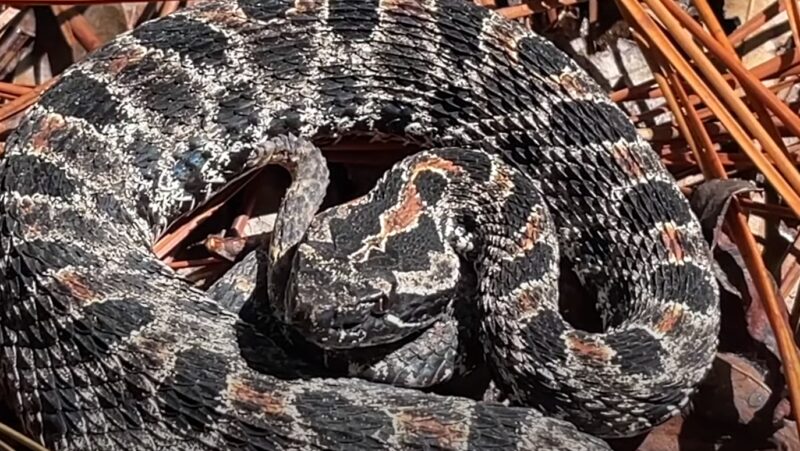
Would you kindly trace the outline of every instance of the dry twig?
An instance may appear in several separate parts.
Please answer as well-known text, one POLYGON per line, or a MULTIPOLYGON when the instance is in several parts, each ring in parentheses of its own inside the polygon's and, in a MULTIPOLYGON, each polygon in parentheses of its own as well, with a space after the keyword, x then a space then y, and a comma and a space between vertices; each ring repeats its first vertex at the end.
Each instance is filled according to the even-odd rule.
MULTIPOLYGON (((800 119, 743 67, 727 37, 709 16, 703 1, 696 2, 701 16, 713 23, 706 23, 712 34, 708 33, 672 1, 644 0, 649 10, 635 0, 616 0, 636 31, 645 52, 659 63, 653 66, 656 72, 667 72, 667 78, 659 74, 656 79, 678 123, 679 128, 695 154, 702 171, 707 177, 726 178, 726 173, 714 149, 714 145, 684 89, 679 74, 725 126, 740 146, 789 204, 796 216, 800 216, 797 203, 800 175, 788 159, 776 135, 764 128, 772 128, 772 122, 759 122, 734 92, 726 80, 706 57, 706 52, 710 52, 724 63, 754 102, 761 102, 782 120, 796 136, 800 136, 800 119), (716 93, 712 92, 691 66, 673 46, 658 24, 651 19, 651 15, 657 18, 670 35, 692 58, 716 93), (774 160, 770 162, 752 145, 750 132, 774 160), (736 114, 738 121, 722 106, 716 95, 736 114), (699 40, 706 48, 702 50, 693 39, 699 40), (778 166, 779 171, 774 170, 773 163, 778 166)), ((734 202, 727 218, 728 225, 744 259, 748 271, 753 279, 778 344, 794 411, 800 411, 800 363, 793 335, 787 321, 785 309, 778 300, 750 229, 738 203, 734 202)), ((766 109, 762 109, 761 118, 767 120, 766 109)))

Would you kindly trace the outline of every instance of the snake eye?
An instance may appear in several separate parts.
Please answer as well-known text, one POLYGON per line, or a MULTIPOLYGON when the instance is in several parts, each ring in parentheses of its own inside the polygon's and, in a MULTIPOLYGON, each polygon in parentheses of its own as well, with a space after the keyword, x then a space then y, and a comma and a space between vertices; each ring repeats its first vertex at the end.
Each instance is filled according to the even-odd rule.
POLYGON ((380 296, 373 305, 370 312, 373 316, 382 316, 387 313, 388 301, 385 296, 380 296))

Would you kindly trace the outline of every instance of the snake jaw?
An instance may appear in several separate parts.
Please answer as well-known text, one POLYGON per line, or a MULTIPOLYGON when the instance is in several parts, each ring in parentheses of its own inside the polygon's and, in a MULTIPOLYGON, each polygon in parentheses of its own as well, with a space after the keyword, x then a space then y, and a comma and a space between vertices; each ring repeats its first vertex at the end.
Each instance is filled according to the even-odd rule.
POLYGON ((372 327, 376 330, 381 330, 381 326, 366 324, 359 324, 361 327, 353 329, 338 328, 329 328, 324 335, 317 335, 321 338, 315 341, 315 344, 326 349, 335 350, 342 350, 380 346, 391 344, 400 341, 409 335, 425 329, 431 326, 436 320, 422 321, 406 321, 394 314, 385 314, 380 319, 385 325, 394 329, 393 333, 385 335, 383 339, 373 339, 368 332, 372 327), (403 330, 409 331, 398 338, 398 332, 403 330))
POLYGON ((320 259, 319 250, 305 242, 298 248, 294 263, 294 270, 287 286, 286 299, 286 322, 293 325, 306 339, 325 349, 346 349, 363 348, 395 343, 430 326, 438 320, 445 307, 423 299, 410 300, 410 294, 398 293, 395 280, 389 271, 375 270, 365 275, 341 261, 320 259), (406 309, 410 305, 422 306, 416 309, 406 309))
POLYGON ((399 317, 392 314, 388 314, 384 317, 386 322, 395 326, 401 329, 411 328, 417 330, 430 324, 430 321, 406 321, 399 317))
POLYGON ((363 321, 348 327, 337 326, 325 328, 326 327, 306 328, 304 334, 308 340, 325 349, 332 350, 349 350, 382 346, 402 341, 411 335, 422 331, 433 325, 439 317, 434 317, 425 321, 407 321, 394 314, 387 314, 380 317, 365 317, 363 321))

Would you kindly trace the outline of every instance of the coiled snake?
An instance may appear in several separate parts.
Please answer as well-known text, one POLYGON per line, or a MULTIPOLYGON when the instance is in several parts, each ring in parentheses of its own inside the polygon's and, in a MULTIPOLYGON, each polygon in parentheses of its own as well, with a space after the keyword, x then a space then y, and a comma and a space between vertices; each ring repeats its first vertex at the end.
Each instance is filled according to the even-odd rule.
POLYGON ((715 349, 719 318, 716 285, 698 223, 669 175, 623 114, 574 63, 545 40, 474 5, 457 0, 240 0, 205 4, 138 27, 69 69, 32 109, 8 141, 1 174, 0 342, 3 398, 27 434, 56 449, 607 449, 605 443, 556 418, 566 419, 597 436, 624 436, 638 433, 680 411, 708 369, 715 349), (175 275, 151 254, 150 245, 166 226, 249 168, 314 151, 313 140, 365 135, 431 149, 399 162, 369 195, 319 215, 303 235, 324 193, 324 169, 296 179, 284 202, 270 253, 275 269, 268 279, 275 310, 310 341, 333 350, 403 342, 404 349, 438 346, 440 370, 404 379, 391 375, 402 358, 363 370, 365 377, 408 385, 429 385, 458 371, 462 321, 456 311, 463 306, 476 318, 473 326, 498 386, 517 407, 430 394, 357 379, 292 377, 310 373, 302 362, 175 275), (557 312, 559 260, 596 296, 605 332, 577 331, 557 312), (473 297, 461 282, 471 270, 477 279, 473 297), (278 274, 300 241, 290 274, 278 274))

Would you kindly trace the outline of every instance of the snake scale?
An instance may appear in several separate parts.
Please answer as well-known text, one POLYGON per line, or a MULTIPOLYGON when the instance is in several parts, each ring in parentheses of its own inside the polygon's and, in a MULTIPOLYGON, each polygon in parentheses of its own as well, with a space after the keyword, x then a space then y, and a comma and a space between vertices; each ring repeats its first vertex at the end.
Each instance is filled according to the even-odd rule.
POLYGON ((717 287, 697 221, 669 174, 623 114, 576 64, 545 40, 469 2, 448 0, 239 0, 205 3, 143 25, 113 40, 70 69, 45 93, 8 140, 0 174, 0 362, 2 398, 28 435, 58 450, 113 449, 347 449, 609 449, 598 436, 630 436, 678 414, 708 369, 716 347, 719 318, 717 287), (430 149, 401 161, 368 195, 312 218, 323 185, 302 184, 285 198, 282 213, 304 213, 306 223, 277 226, 269 257, 279 263, 299 241, 290 276, 270 277, 269 290, 282 298, 275 310, 312 342, 332 348, 381 345, 449 322, 453 305, 469 305, 481 319, 476 332, 498 388, 509 395, 510 405, 446 396, 353 378, 319 377, 264 334, 188 284, 152 255, 150 246, 171 222, 250 169, 282 154, 286 161, 319 140, 364 135, 430 149), (604 332, 573 329, 557 312, 559 260, 596 296, 604 332), (477 277, 475 299, 459 299, 458 282, 471 267, 477 277))

